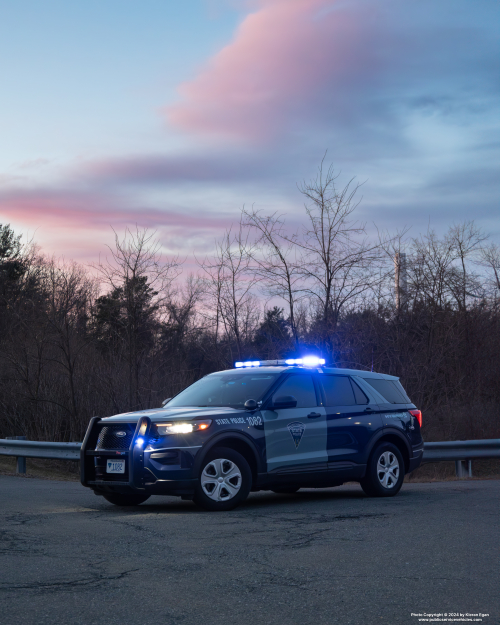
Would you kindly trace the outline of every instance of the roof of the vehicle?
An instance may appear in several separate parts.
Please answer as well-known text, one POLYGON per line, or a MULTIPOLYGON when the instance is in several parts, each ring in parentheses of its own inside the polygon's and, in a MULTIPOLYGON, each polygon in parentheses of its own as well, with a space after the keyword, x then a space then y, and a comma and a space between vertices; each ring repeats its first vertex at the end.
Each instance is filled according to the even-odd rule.
POLYGON ((331 373, 347 375, 355 375, 362 378, 373 378, 393 380, 398 380, 399 377, 372 371, 371 371, 341 368, 325 367, 321 367, 325 373, 331 373))
POLYGON ((266 373, 281 373, 291 371, 302 373, 306 373, 320 370, 325 373, 341 375, 355 375, 364 378, 370 378, 394 380, 400 379, 396 376, 370 371, 343 368, 327 367, 324 366, 311 368, 299 366, 293 366, 279 365, 277 366, 272 366, 250 367, 225 370, 216 373, 226 373, 235 372, 247 374, 266 373))

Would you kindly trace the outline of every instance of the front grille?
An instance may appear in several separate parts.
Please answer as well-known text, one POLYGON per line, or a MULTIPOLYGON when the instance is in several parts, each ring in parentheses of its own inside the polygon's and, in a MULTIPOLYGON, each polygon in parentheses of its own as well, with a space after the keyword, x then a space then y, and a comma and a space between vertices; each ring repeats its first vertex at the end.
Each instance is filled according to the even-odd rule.
POLYGON ((96 449, 117 450, 128 450, 130 446, 135 430, 135 426, 128 424, 118 424, 120 425, 106 426, 102 427, 97 442, 96 449), (119 436, 117 434, 125 431, 125 435, 119 436))

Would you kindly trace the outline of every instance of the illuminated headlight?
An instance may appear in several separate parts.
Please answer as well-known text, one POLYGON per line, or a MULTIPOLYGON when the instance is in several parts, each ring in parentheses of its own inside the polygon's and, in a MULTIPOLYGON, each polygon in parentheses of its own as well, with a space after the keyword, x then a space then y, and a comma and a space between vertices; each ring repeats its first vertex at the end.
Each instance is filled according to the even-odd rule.
POLYGON ((191 433, 195 431, 202 431, 208 429, 211 423, 211 420, 203 420, 205 421, 189 422, 169 423, 159 424, 155 424, 159 435, 178 434, 186 434, 191 433))

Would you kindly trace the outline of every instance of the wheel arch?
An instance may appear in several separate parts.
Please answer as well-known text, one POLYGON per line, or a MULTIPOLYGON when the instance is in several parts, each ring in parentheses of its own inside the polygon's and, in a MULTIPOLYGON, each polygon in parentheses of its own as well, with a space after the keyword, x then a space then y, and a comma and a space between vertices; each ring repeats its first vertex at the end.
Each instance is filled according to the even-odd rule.
POLYGON ((200 470, 203 462, 207 454, 213 449, 217 447, 226 447, 238 452, 246 459, 250 467, 252 474, 252 479, 255 484, 258 474, 264 472, 263 463, 253 442, 246 436, 237 432, 225 432, 211 439, 207 446, 203 448, 203 453, 196 456, 195 467, 196 475, 200 470))
POLYGON ((384 442, 389 442, 395 445, 401 453, 403 457, 405 468, 405 474, 408 473, 410 466, 410 445, 399 431, 391 428, 384 428, 384 430, 378 434, 371 443, 367 457, 367 463, 368 463, 376 446, 384 442))

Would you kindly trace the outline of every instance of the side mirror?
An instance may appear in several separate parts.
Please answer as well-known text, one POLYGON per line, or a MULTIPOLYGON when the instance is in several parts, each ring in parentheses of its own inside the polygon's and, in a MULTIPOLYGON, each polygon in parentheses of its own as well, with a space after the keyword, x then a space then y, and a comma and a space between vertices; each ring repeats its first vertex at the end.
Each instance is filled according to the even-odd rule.
POLYGON ((244 407, 247 410, 256 410, 258 407, 257 401, 253 399, 249 399, 245 402, 244 407))
POLYGON ((276 409, 295 408, 297 405, 297 399, 292 396, 280 396, 274 399, 272 403, 271 409, 276 409))
POLYGON ((166 398, 168 399, 163 400, 161 404, 162 408, 163 407, 169 402, 171 398, 166 398))

